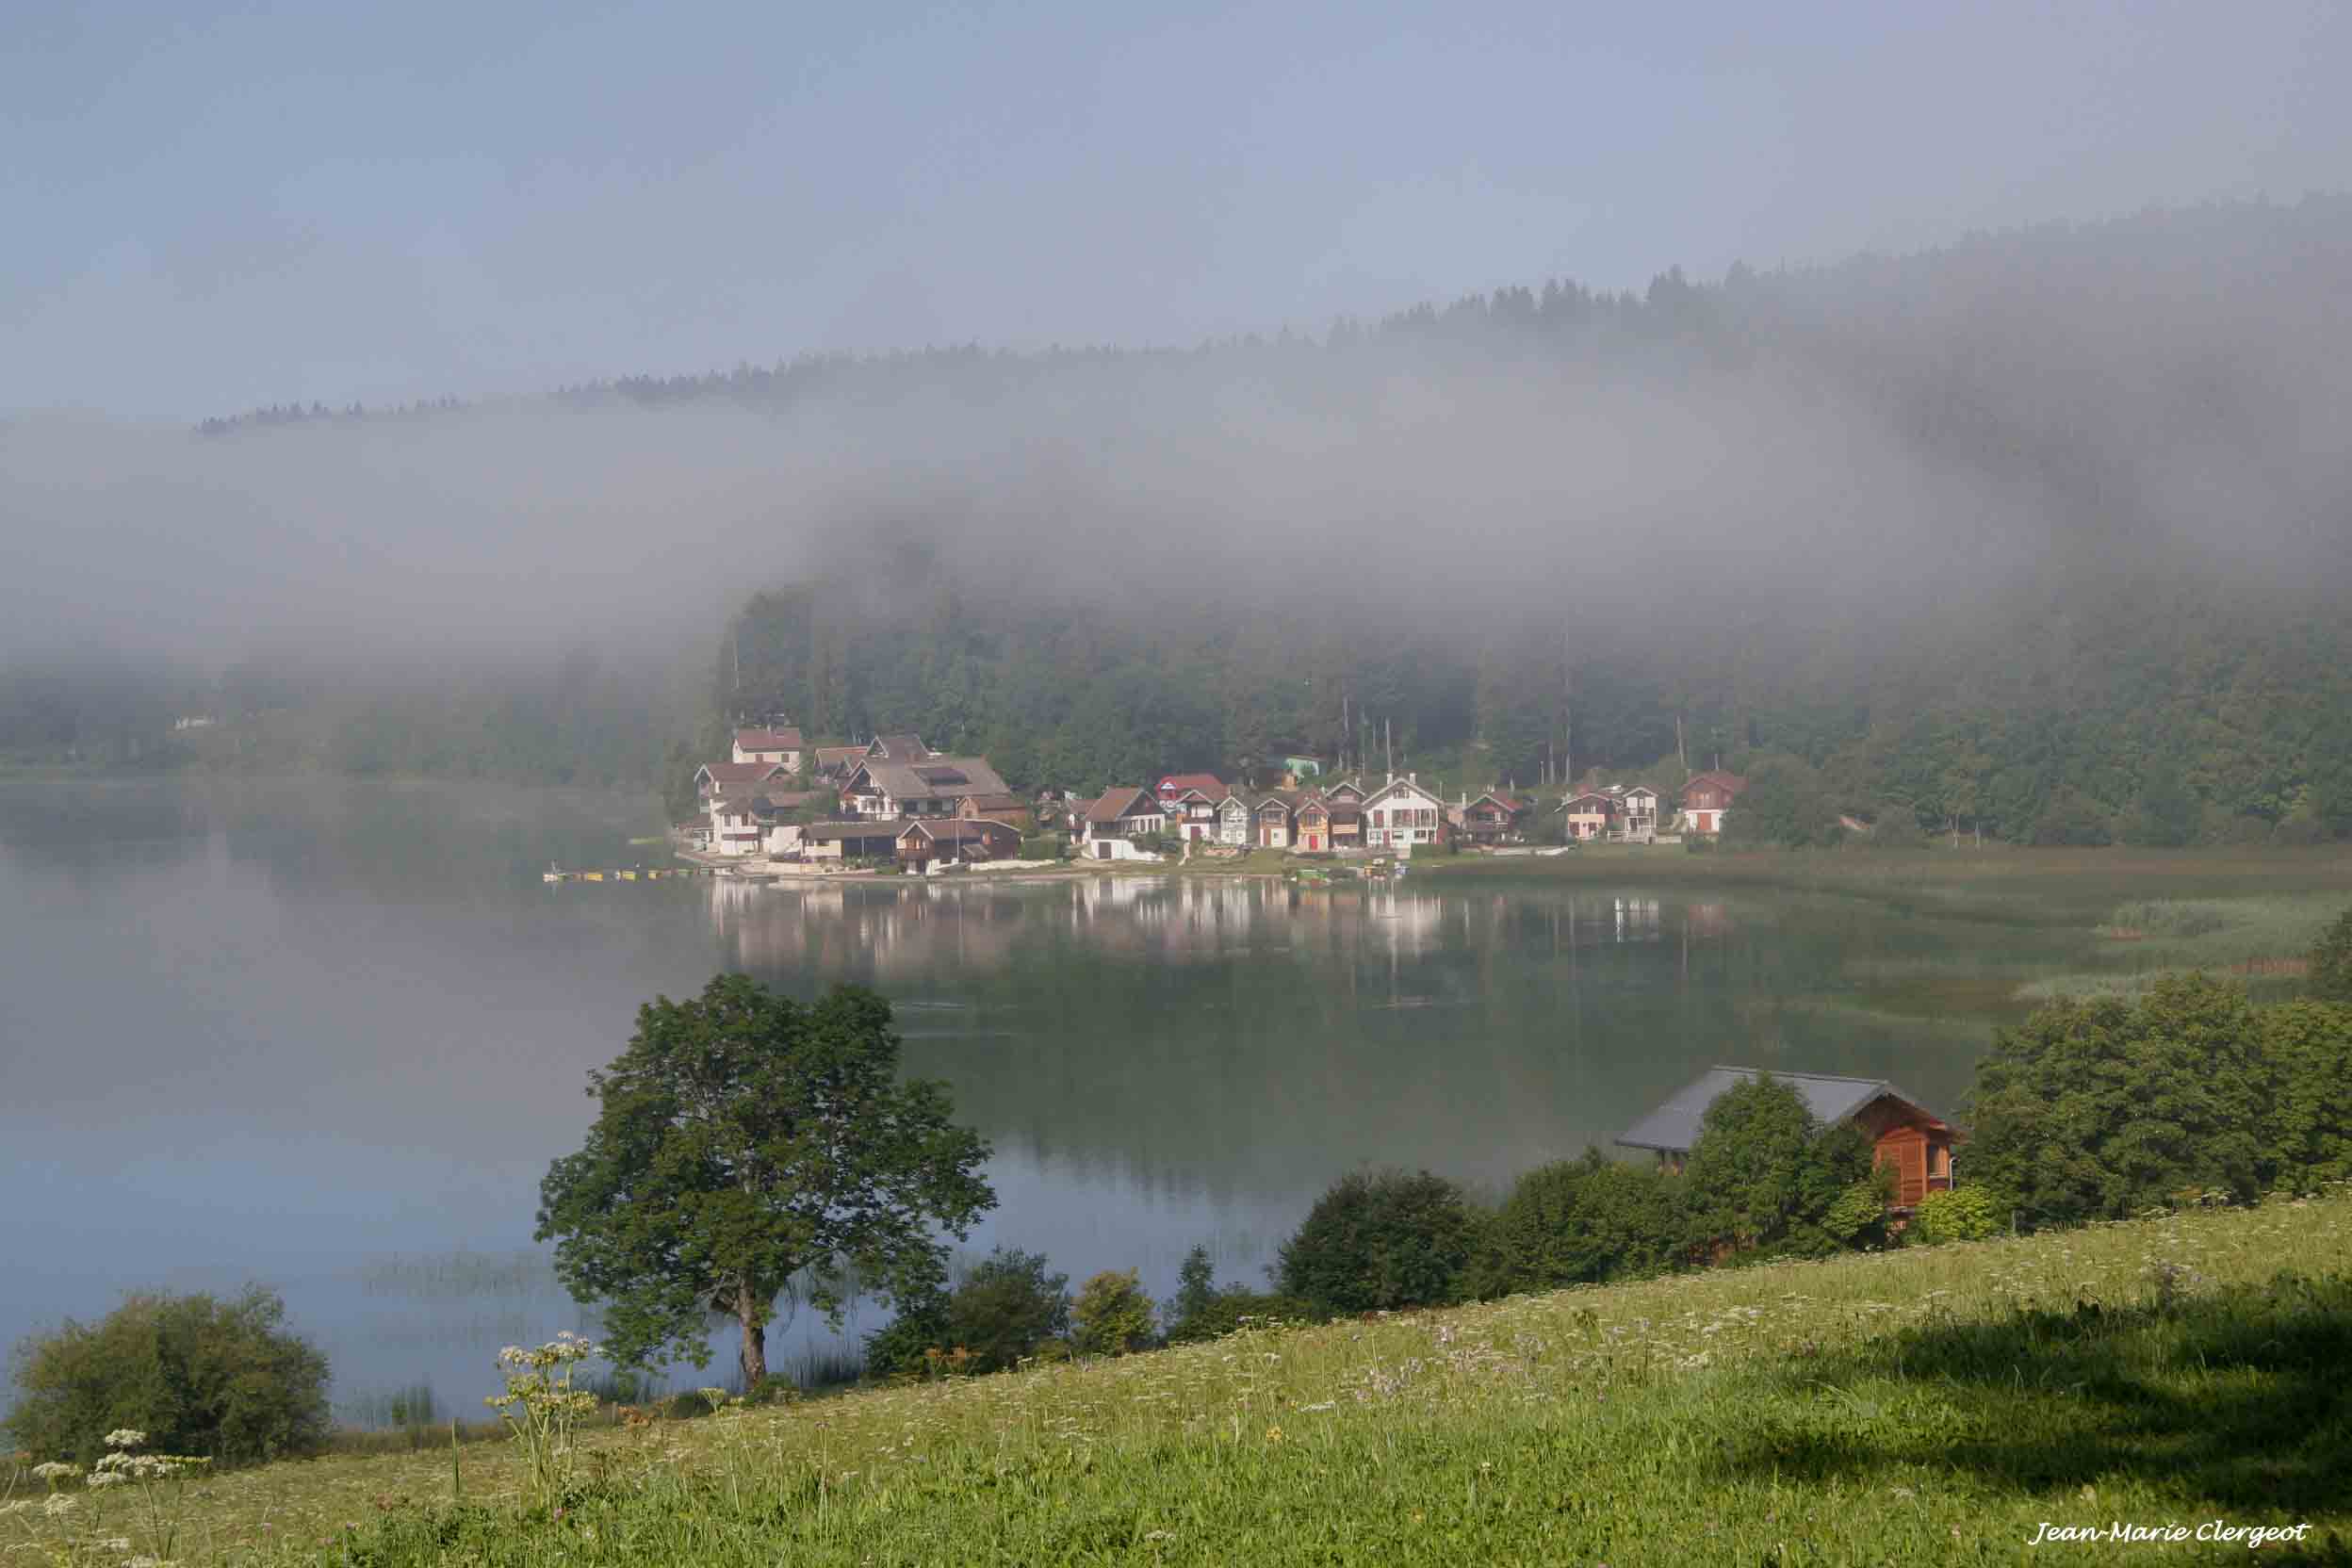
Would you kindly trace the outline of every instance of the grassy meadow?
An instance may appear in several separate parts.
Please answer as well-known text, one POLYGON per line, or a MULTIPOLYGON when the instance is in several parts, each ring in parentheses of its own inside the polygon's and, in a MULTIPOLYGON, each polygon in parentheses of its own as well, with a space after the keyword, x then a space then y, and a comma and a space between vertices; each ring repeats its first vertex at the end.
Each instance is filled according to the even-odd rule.
MULTIPOLYGON (((2016 1239, 1707 1273, 1314 1327, 1266 1327, 1203 1346, 599 1429, 584 1435, 560 1511, 528 1492, 513 1445, 286 1462, 209 1477, 162 1498, 85 1492, 54 1516, 20 1467, 0 1535, 13 1560, 121 1563, 141 1554, 192 1563, 1908 1563, 2145 1560, 2148 1544, 2030 1544, 2041 1525, 2311 1525, 2300 1547, 2266 1547, 2262 1560, 2328 1560, 2330 1536, 2352 1541, 2352 1413, 2342 1373, 2352 1361, 2352 1196, 2339 1194, 2016 1239)), ((2191 1560, 2223 1553, 2195 1542, 2164 1550, 2191 1560)))

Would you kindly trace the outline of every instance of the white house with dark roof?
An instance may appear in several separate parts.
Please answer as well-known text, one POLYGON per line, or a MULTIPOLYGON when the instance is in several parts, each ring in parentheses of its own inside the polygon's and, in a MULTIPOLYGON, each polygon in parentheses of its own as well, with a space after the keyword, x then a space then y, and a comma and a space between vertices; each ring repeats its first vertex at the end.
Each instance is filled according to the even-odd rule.
POLYGON ((698 799, 707 803, 715 795, 729 792, 747 792, 781 776, 785 771, 780 764, 771 761, 730 761, 705 763, 698 768, 694 780, 698 799))
POLYGON ((1447 822, 1446 804, 1431 791, 1418 785, 1415 775, 1395 777, 1366 795, 1362 806, 1365 848, 1409 856, 1414 849, 1443 842, 1447 822))
POLYGON ((795 728, 737 728, 733 738, 732 760, 737 763, 768 762, 779 765, 788 773, 798 773, 807 748, 801 732, 795 728))

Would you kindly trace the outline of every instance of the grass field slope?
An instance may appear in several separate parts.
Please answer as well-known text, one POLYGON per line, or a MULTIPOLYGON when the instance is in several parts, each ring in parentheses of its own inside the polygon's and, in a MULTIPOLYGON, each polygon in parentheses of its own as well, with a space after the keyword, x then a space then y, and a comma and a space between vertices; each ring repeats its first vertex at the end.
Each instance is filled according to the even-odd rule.
POLYGON ((2352 1198, 2339 1193, 2017 1239, 1691 1275, 1313 1327, 1266 1327, 1200 1346, 648 1424, 593 1434, 560 1497, 532 1494, 508 1445, 423 1455, 326 1459, 222 1474, 143 1514, 125 1488, 84 1494, 59 1515, 35 1504, 0 1522, 14 1561, 317 1561, 357 1564, 1193 1563, 1902 1563, 2200 1560, 2243 1553, 2219 1528, 2310 1527, 2253 1560, 2338 1560, 2351 1536, 2352 1198), (2185 1542, 2035 1541, 2046 1526, 2103 1530, 2116 1525, 2188 1531, 2185 1542))

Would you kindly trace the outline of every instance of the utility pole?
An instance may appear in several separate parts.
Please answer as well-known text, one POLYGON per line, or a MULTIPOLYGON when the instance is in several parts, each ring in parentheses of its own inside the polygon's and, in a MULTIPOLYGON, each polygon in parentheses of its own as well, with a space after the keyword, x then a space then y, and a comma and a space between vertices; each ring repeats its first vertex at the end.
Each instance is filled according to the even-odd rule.
POLYGON ((1560 782, 1564 788, 1573 789, 1575 775, 1573 763, 1573 675, 1571 638, 1568 629, 1563 625, 1563 644, 1562 748, 1560 761, 1560 782))

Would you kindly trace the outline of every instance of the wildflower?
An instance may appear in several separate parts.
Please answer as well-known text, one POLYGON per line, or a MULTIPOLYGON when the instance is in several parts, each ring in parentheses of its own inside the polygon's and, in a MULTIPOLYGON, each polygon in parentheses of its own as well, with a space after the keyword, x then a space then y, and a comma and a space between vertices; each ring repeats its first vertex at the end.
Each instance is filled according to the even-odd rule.
POLYGON ((1268 1427, 1266 1433, 1266 1441, 1271 1444, 1278 1444, 1282 1441, 1283 1435, 1281 1428, 1277 1425, 1268 1427))
POLYGON ((44 1500, 42 1511, 45 1516, 51 1518, 60 1518, 71 1512, 77 1505, 77 1499, 70 1494, 53 1493, 44 1500))
POLYGON ((83 1471, 79 1465, 62 1462, 47 1462, 32 1467, 32 1474, 37 1478, 51 1483, 80 1475, 83 1471))
POLYGON ((147 1441, 147 1434, 143 1431, 125 1428, 116 1429, 105 1435, 104 1442, 106 1446, 114 1448, 126 1448, 143 1446, 147 1441))

